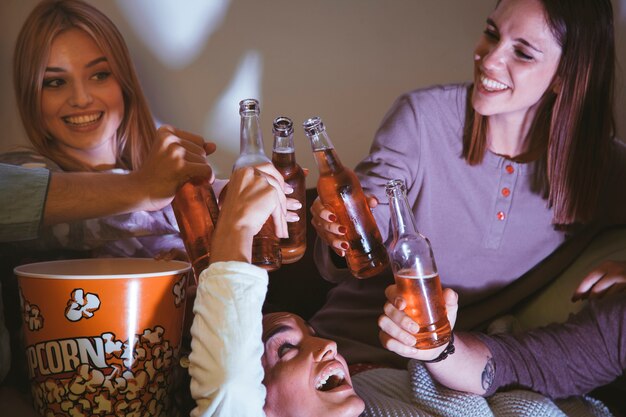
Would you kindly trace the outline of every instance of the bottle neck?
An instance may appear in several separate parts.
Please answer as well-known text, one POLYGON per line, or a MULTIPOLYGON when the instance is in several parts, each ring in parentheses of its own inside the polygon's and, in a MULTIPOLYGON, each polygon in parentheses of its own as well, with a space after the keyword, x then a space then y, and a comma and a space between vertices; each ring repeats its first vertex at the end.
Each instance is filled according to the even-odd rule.
POLYGON ((305 132, 310 141, 313 152, 323 151, 331 149, 334 150, 334 146, 331 141, 326 131, 327 130, 322 130, 314 132, 305 132))
POLYGON ((396 184, 392 187, 388 187, 386 190, 389 199, 391 215, 393 239, 395 240, 404 235, 420 235, 415 225, 413 215, 407 199, 402 185, 396 184))
POLYGON ((325 175, 337 173, 344 169, 340 160, 328 135, 324 129, 316 132, 306 132, 308 138, 309 138, 316 162, 321 175, 325 175))
POLYGON ((290 134, 286 136, 274 135, 273 152, 284 154, 289 153, 294 153, 295 151, 294 143, 293 134, 290 134))
POLYGON ((293 150, 285 150, 288 148, 279 148, 273 150, 272 157, 272 162, 275 167, 281 172, 286 169, 293 169, 296 165, 296 161, 295 154, 293 150))
POLYGON ((234 169, 270 162, 270 160, 265 154, 263 147, 263 143, 262 132, 260 126, 260 119, 257 113, 250 112, 250 114, 246 113, 241 113, 240 136, 240 155, 235 164, 234 169))

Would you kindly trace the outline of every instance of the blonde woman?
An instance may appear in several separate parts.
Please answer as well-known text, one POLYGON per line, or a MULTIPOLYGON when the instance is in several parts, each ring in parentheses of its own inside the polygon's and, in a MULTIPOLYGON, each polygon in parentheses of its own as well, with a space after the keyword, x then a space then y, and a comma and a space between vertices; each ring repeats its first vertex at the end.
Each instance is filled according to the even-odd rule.
MULTIPOLYGON (((0 156, 1 162, 30 167, 45 167, 51 170, 72 172, 83 171, 131 174, 144 167, 144 175, 153 175, 153 183, 186 166, 187 177, 196 172, 210 173, 205 162, 205 144, 201 137, 167 126, 157 129, 143 94, 126 45, 115 25, 96 8, 80 0, 44 0, 35 7, 26 20, 18 36, 13 61, 14 86, 19 110, 32 149, 16 151, 0 156)), ((39 249, 62 248, 93 250, 93 255, 151 257, 165 251, 184 251, 175 219, 170 206, 159 202, 152 207, 128 214, 60 224, 44 230, 39 240, 30 243, 39 249)), ((167 201, 171 199, 171 193, 162 197, 167 201)), ((131 190, 119 189, 118 193, 123 194, 131 190)), ((211 145, 206 148, 211 152, 215 148, 211 145)))

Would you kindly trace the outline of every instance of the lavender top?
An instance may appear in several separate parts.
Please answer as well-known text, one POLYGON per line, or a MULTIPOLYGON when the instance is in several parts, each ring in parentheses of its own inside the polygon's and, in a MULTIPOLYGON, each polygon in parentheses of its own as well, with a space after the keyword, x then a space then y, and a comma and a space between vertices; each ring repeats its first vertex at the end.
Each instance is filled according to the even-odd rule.
MULTIPOLYGON (((470 166, 462 157, 462 140, 468 85, 448 85, 413 91, 401 96, 386 115, 377 133, 369 154, 355 169, 366 193, 374 194, 381 203, 373 212, 383 236, 390 243, 389 209, 383 186, 390 179, 403 179, 407 185, 407 195, 419 229, 431 242, 442 284, 456 290, 460 296, 461 307, 487 298, 513 282, 549 255, 565 241, 566 235, 551 224, 552 212, 544 198, 531 187, 536 163, 517 163, 488 151, 481 165, 470 166)), ((394 281, 390 273, 366 280, 357 280, 344 269, 337 269, 331 261, 327 247, 318 241, 315 251, 316 262, 323 277, 339 284, 331 292, 327 303, 312 320, 312 324, 323 336, 339 339, 340 348, 349 361, 373 361, 395 362, 391 354, 381 352, 376 321, 385 302, 384 288, 394 281)), ((626 167, 625 146, 616 143, 614 167, 616 178, 623 178, 626 167)), ((612 194, 607 198, 625 198, 625 182, 616 182, 621 192, 612 194)), ((623 221, 626 213, 616 210, 603 218, 623 221)), ((617 208, 617 204, 606 204, 610 208, 617 208)))

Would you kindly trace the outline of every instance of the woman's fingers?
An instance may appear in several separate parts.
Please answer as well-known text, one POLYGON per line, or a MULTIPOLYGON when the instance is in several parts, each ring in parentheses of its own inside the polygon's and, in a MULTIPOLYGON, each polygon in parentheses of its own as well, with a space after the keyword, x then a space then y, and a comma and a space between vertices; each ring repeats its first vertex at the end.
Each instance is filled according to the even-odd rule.
POLYGON ((255 167, 255 175, 265 180, 275 195, 277 204, 271 214, 274 223, 276 236, 280 238, 288 238, 287 221, 287 203, 284 190, 287 189, 293 191, 291 187, 287 187, 282 176, 277 172, 273 166, 267 164, 255 167))
POLYGON ((345 256, 345 251, 349 249, 349 243, 342 238, 348 230, 345 227, 337 223, 337 219, 334 213, 324 206, 322 204, 318 196, 311 206, 311 223, 322 240, 327 244, 340 256, 345 256))
POLYGON ((286 201, 287 215, 286 213, 287 221, 290 222, 296 222, 300 219, 298 215, 295 211, 299 210, 302 206, 301 202, 294 198, 287 198, 286 201))
POLYGON ((278 170, 270 163, 263 164, 253 167, 257 170, 262 172, 275 181, 274 186, 277 182, 278 186, 277 188, 284 194, 289 194, 293 192, 293 188, 288 184, 284 180, 284 179, 278 170))
POLYGON ((384 314, 379 317, 378 325, 380 329, 394 338, 409 346, 415 345, 416 341, 414 334, 419 330, 419 328, 416 323, 411 320, 404 312, 398 310, 389 303, 387 302, 384 307, 384 314))
POLYGON ((180 129, 170 125, 163 125, 158 128, 158 131, 163 131, 161 130, 167 131, 173 135, 192 143, 196 144, 198 146, 203 147, 205 141, 203 137, 199 135, 180 129))
POLYGON ((443 296, 446 307, 448 321, 450 322, 451 329, 453 329, 456 321, 458 309, 458 294, 453 290, 449 288, 445 288, 443 291, 443 296))
MULTIPOLYGON (((416 334, 419 330, 419 325, 413 320, 403 311, 395 307, 395 305, 389 302, 386 302, 383 309, 385 316, 389 318, 395 325, 400 330, 410 335, 416 334)), ((396 335, 391 333, 389 334, 396 335)), ((414 344, 414 342, 410 344, 414 344)))
POLYGON ((392 337, 384 331, 381 330, 379 333, 379 339, 383 347, 390 351, 407 358, 415 358, 419 355, 419 351, 415 348, 407 345, 392 337))
POLYGON ((157 128, 157 137, 151 148, 150 156, 144 164, 149 164, 152 159, 154 162, 154 169, 168 171, 170 168, 181 172, 186 179, 196 176, 207 177, 213 183, 214 175, 206 161, 207 149, 212 153, 216 148, 215 144, 207 144, 202 137, 188 132, 182 131, 171 126, 165 125, 157 128))
POLYGON ((368 205, 370 208, 371 209, 375 208, 378 204, 379 203, 377 199, 374 195, 368 194, 367 193, 366 198, 368 205))
POLYGON ((613 293, 619 292, 626 287, 626 262, 608 260, 603 262, 588 273, 579 284, 572 297, 572 301, 576 301, 580 299, 593 298, 599 298, 607 294, 609 290, 613 293))
POLYGON ((211 142, 205 142, 203 146, 205 151, 206 155, 210 155, 214 153, 216 150, 217 149, 217 145, 215 143, 211 142))
POLYGON ((378 325, 381 330, 379 337, 384 347, 389 350, 405 357, 415 357, 417 350, 413 347, 416 343, 416 339, 414 335, 419 330, 419 326, 402 311, 406 305, 405 301, 397 293, 397 287, 394 285, 386 287, 385 294, 389 301, 384 304, 384 314, 379 317, 378 325))

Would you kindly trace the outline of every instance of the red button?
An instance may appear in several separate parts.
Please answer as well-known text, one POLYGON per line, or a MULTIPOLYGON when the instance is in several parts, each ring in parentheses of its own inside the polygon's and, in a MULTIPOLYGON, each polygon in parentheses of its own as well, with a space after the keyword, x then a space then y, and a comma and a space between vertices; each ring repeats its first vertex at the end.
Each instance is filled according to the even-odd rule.
POLYGON ((505 169, 509 174, 513 174, 515 170, 513 166, 511 165, 507 165, 506 164, 505 169))
POLYGON ((508 197, 510 194, 510 189, 505 187, 506 188, 503 188, 501 192, 504 197, 508 197))
POLYGON ((497 219, 501 221, 505 219, 505 213, 501 211, 497 213, 497 219))

